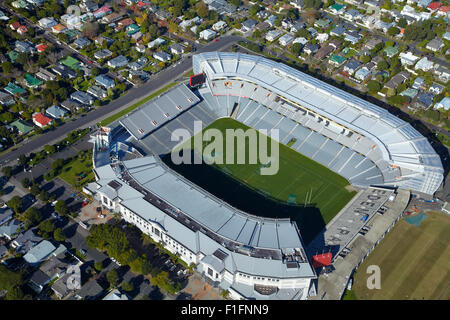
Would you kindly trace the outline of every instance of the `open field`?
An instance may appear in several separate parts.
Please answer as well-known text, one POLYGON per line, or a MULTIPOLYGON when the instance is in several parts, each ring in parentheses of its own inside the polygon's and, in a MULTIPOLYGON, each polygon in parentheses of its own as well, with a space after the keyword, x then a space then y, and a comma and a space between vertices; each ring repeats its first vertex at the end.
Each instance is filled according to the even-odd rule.
POLYGON ((402 220, 393 228, 363 263, 359 267, 355 275, 352 289, 355 299, 380 299, 385 300, 402 299, 450 299, 450 218, 442 213, 438 212, 430 212, 425 220, 417 227, 413 226, 402 220), (381 272, 381 290, 369 290, 366 285, 368 275, 365 271, 369 265, 379 265, 381 272))
MULTIPOLYGON (((237 156, 235 151, 235 164, 193 165, 176 166, 172 167, 197 184, 236 207, 252 214, 274 218, 283 218, 288 217, 296 221, 302 232, 302 236, 307 240, 314 235, 340 211, 357 192, 348 190, 348 181, 320 164, 279 143, 279 171, 273 175, 261 175, 260 170, 263 166, 259 160, 256 164, 249 164, 247 160, 249 152, 249 139, 246 139, 245 151, 247 156, 244 164, 236 164, 237 156), (312 233, 306 236, 303 232, 312 233), (307 226, 315 226, 307 230, 307 226), (308 206, 304 206, 306 200, 308 206)), ((220 130, 225 136, 225 129, 241 129, 246 130, 250 128, 232 119, 219 119, 203 130, 214 128, 220 130)), ((193 140, 189 140, 190 146, 193 147, 193 140)), ((227 159, 225 151, 222 158, 227 159)), ((204 142, 205 147, 210 142, 204 142)))
POLYGON ((94 174, 92 170, 92 151, 88 150, 90 151, 82 157, 78 156, 73 160, 65 165, 58 176, 65 181, 75 188, 81 189, 80 187, 90 182, 95 180, 94 174))

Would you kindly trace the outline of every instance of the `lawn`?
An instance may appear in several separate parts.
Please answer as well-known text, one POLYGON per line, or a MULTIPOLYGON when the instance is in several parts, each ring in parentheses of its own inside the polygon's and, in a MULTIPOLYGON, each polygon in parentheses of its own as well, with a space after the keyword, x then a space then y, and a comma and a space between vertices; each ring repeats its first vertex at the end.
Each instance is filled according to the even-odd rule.
POLYGON ((92 170, 92 151, 90 150, 85 155, 76 157, 75 159, 65 165, 58 176, 65 181, 75 188, 79 189, 87 183, 95 180, 94 174, 92 170))
POLYGON ((355 275, 352 289, 357 299, 379 299, 388 300, 397 299, 401 300, 408 299, 434 299, 450 300, 450 270, 449 266, 450 256, 450 218, 444 214, 439 212, 427 213, 428 217, 417 227, 402 220, 394 227, 369 256, 359 267, 355 275), (369 290, 366 285, 368 275, 365 271, 369 265, 379 265, 381 272, 381 290, 369 290))
MULTIPOLYGON (((320 164, 279 143, 279 171, 273 175, 261 175, 259 170, 263 167, 260 161, 255 164, 249 164, 247 160, 245 164, 237 164, 237 158, 236 151, 234 164, 214 164, 213 167, 249 188, 265 197, 283 204, 295 205, 303 207, 307 196, 309 205, 319 209, 325 223, 328 223, 356 193, 345 188, 349 185, 347 180, 320 164)), ((218 119, 205 129, 216 128, 224 134, 226 129, 240 129, 247 130, 249 127, 232 119, 218 119)), ((248 159, 249 147, 249 140, 246 138, 246 159, 248 159)), ((277 215, 281 212, 272 212, 272 215, 277 215)), ((226 151, 222 158, 226 159, 226 151)))

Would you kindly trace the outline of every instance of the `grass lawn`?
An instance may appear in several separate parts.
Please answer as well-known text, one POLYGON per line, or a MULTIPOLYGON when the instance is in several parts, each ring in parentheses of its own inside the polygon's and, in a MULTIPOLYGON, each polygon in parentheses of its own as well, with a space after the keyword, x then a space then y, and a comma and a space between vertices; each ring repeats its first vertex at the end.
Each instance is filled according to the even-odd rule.
POLYGON ((398 223, 359 267, 355 275, 352 289, 357 299, 381 299, 386 300, 399 299, 426 299, 439 299, 446 300, 450 299, 450 270, 449 266, 450 256, 450 218, 441 212, 430 212, 425 220, 417 228, 403 220, 398 223), (369 290, 366 285, 368 275, 365 271, 369 265, 379 265, 381 272, 381 290, 369 290))
POLYGON ((100 124, 101 126, 105 126, 116 120, 129 113, 140 106, 144 103, 152 99, 157 96, 166 91, 177 84, 176 82, 173 82, 154 93, 148 96, 140 101, 121 111, 101 121, 100 124))
POLYGON ((94 174, 92 170, 92 150, 83 157, 78 157, 73 160, 67 164, 62 168, 61 172, 58 176, 65 181, 75 188, 80 189, 84 185, 90 182, 95 180, 94 174), (84 175, 83 179, 80 175, 84 175))
MULTIPOLYGON (((266 197, 285 204, 289 203, 303 206, 306 196, 310 197, 309 204, 319 209, 325 223, 329 222, 350 199, 355 195, 355 191, 348 191, 345 187, 349 185, 347 180, 320 164, 279 143, 279 171, 273 175, 261 175, 260 170, 262 166, 261 162, 250 165, 246 159, 246 164, 237 164, 237 158, 236 151, 234 164, 214 164, 213 166, 244 185, 266 197)), ((233 119, 227 118, 218 120, 203 130, 212 128, 219 129, 225 137, 225 129, 240 129, 247 130, 249 127, 233 119)), ((249 141, 247 138, 245 147, 247 160, 249 152, 249 141)), ((193 143, 192 139, 187 143, 193 143)), ((225 153, 222 159, 226 159, 225 153)), ((206 141, 205 145, 210 144, 206 141)), ((280 214, 276 212, 271 214, 280 214)))

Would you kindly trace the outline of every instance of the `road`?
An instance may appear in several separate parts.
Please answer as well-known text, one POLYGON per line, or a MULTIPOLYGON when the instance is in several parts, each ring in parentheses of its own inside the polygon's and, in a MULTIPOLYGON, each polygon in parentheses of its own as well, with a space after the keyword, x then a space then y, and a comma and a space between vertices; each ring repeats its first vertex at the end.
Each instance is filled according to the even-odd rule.
MULTIPOLYGON (((128 90, 126 94, 108 104, 88 113, 86 116, 82 117, 58 127, 54 130, 42 135, 10 152, 0 156, 0 165, 5 165, 17 159, 20 154, 28 154, 46 145, 62 139, 70 132, 76 129, 88 127, 94 125, 99 121, 139 101, 146 96, 159 89, 180 77, 192 67, 191 55, 189 58, 184 58, 179 64, 175 64, 165 69, 154 76, 144 84, 138 87, 134 87, 128 90)), ((236 42, 243 39, 238 36, 224 36, 217 42, 212 42, 204 46, 198 46, 196 53, 211 51, 220 51, 226 49, 236 42)))

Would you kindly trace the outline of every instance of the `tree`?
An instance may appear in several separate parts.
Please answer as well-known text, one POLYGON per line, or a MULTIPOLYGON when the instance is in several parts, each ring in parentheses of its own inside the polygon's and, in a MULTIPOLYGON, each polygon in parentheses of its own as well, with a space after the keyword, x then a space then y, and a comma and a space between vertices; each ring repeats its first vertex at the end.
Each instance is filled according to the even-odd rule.
POLYGON ((44 148, 44 152, 45 150, 48 154, 52 154, 55 153, 56 149, 55 146, 51 145, 45 145, 44 148))
POLYGON ((374 80, 370 80, 367 85, 367 90, 368 88, 369 93, 374 93, 378 92, 381 88, 381 87, 380 83, 374 80))
POLYGON ((39 199, 44 202, 46 202, 50 200, 50 194, 45 190, 41 190, 40 194, 39 195, 39 199))
POLYGON ((377 67, 379 71, 380 70, 387 70, 389 68, 389 64, 384 60, 383 60, 379 62, 377 67))
POLYGON ((3 175, 9 179, 12 175, 12 167, 8 166, 6 166, 2 168, 2 171, 3 175))
POLYGON ((63 216, 67 215, 69 210, 65 202, 66 201, 60 200, 55 204, 55 211, 59 214, 63 216))
POLYGON ((97 261, 96 263, 95 261, 94 267, 97 271, 101 272, 103 269, 103 263, 101 261, 97 261))
POLYGON ((3 71, 5 74, 9 74, 12 70, 13 68, 13 64, 11 62, 7 61, 6 61, 2 63, 2 67, 3 71))
POLYGON ((294 43, 291 47, 291 51, 294 55, 299 56, 301 52, 302 46, 300 43, 294 43))
POLYGON ((122 289, 127 292, 132 292, 134 289, 134 285, 130 282, 123 282, 121 286, 122 289))
POLYGON ((21 183, 23 188, 24 188, 26 189, 30 187, 31 183, 31 181, 27 178, 23 178, 25 179, 22 179, 21 183))
POLYGON ((251 16, 255 16, 262 8, 259 4, 256 4, 252 5, 252 6, 249 11, 249 15, 251 16))
POLYGON ((302 37, 306 39, 310 39, 311 37, 311 35, 309 31, 304 28, 302 28, 296 32, 295 36, 298 37, 302 37))
POLYGON ((388 30, 388 34, 391 36, 395 36, 399 34, 400 32, 400 30, 396 27, 392 26, 394 27, 390 27, 388 30))
POLYGON ((201 1, 196 4, 196 9, 198 16, 202 17, 200 18, 205 18, 207 17, 209 12, 208 7, 203 1, 201 1))
POLYGON ((49 220, 43 220, 39 225, 39 230, 44 234, 49 234, 54 232, 55 228, 54 224, 49 220))
POLYGON ((365 64, 371 61, 371 57, 369 55, 365 54, 360 56, 360 61, 365 64))
POLYGON ((66 240, 66 236, 61 228, 56 228, 58 229, 55 229, 53 236, 56 241, 60 242, 64 242, 66 240))
POLYGON ((38 184, 36 184, 36 183, 32 185, 30 189, 30 194, 31 194, 36 197, 37 196, 40 194, 41 190, 38 184))
POLYGON ((320 0, 304 0, 304 4, 305 8, 308 8, 319 9, 322 4, 322 1, 320 0))
POLYGON ((21 198, 18 196, 13 196, 8 202, 7 200, 7 205, 14 210, 15 213, 17 214, 21 212, 21 198))
POLYGON ((28 161, 27 157, 23 154, 21 154, 20 156, 19 154, 18 161, 19 166, 24 166, 26 165, 28 161))
POLYGON ((84 24, 83 31, 84 35, 89 38, 95 38, 99 33, 99 24, 95 22, 88 22, 84 24))
POLYGON ((8 291, 5 298, 7 299, 5 300, 23 300, 24 298, 24 294, 20 287, 18 286, 17 286, 8 290, 8 291))
POLYGON ((117 269, 113 269, 113 270, 108 271, 106 275, 106 278, 109 283, 111 287, 116 287, 118 283, 118 274, 116 270, 117 269))
POLYGON ((40 211, 36 208, 34 207, 30 207, 25 213, 23 217, 23 219, 25 223, 25 228, 28 229, 28 228, 37 224, 42 221, 42 215, 40 211))
POLYGON ((99 69, 97 67, 93 67, 91 70, 91 75, 95 77, 99 75, 100 73, 99 69))
POLYGON ((403 28, 407 27, 408 23, 407 25, 407 20, 403 17, 401 17, 398 22, 398 26, 401 28, 403 28))

